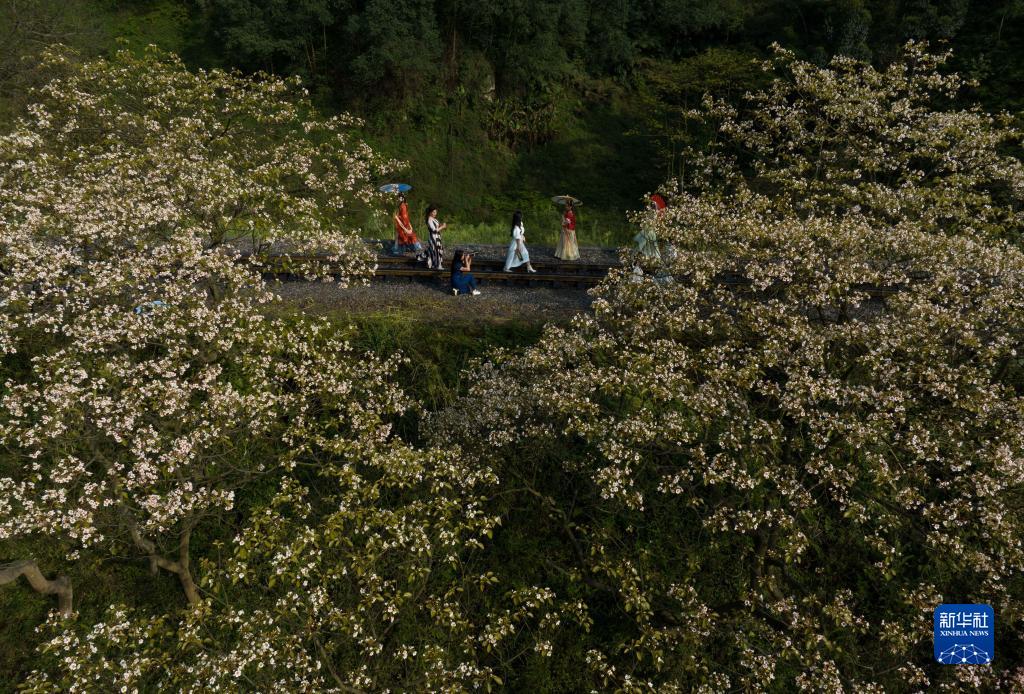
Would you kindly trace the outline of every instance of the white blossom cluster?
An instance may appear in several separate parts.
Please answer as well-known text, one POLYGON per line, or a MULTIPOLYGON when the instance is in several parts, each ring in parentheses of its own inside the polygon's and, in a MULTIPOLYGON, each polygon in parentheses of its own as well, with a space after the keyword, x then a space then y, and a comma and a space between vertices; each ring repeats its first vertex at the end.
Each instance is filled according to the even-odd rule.
POLYGON ((691 152, 689 187, 708 192, 724 187, 772 192, 774 209, 800 215, 854 212, 883 227, 911 221, 920 229, 949 234, 966 233, 1018 239, 1024 226, 1024 163, 1008 152, 1022 141, 1011 114, 990 115, 978 107, 950 108, 970 82, 955 73, 942 72, 951 55, 930 53, 926 44, 909 42, 900 58, 881 70, 848 57, 836 56, 826 68, 799 60, 789 51, 774 45, 774 57, 762 66, 773 81, 767 89, 748 95, 742 106, 706 98, 703 109, 688 115, 717 128, 716 136, 705 150, 691 152))
POLYGON ((41 648, 47 667, 30 675, 25 691, 292 691, 488 691, 504 683, 498 673, 521 645, 524 631, 538 653, 551 652, 545 637, 566 622, 588 624, 582 604, 559 605, 552 590, 532 587, 504 590, 493 572, 477 573, 472 568, 472 551, 494 532, 500 519, 481 510, 497 480, 490 472, 451 453, 420 452, 396 442, 375 450, 318 449, 317 486, 330 491, 318 493, 286 478, 271 504, 253 514, 247 527, 230 543, 230 557, 221 565, 205 562, 204 599, 181 617, 153 615, 121 606, 112 606, 103 622, 85 630, 56 619, 47 626, 55 635, 41 648))

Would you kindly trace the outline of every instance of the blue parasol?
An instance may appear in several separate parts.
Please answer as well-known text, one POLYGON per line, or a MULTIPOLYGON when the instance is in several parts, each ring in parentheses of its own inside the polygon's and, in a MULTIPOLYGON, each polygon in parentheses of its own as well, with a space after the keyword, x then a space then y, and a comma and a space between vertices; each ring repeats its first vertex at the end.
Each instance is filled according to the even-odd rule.
POLYGON ((158 300, 154 300, 146 302, 135 307, 133 310, 135 314, 142 314, 158 308, 168 306, 165 302, 158 300))
POLYGON ((412 186, 405 183, 388 183, 380 186, 379 191, 387 193, 403 193, 411 190, 412 186))

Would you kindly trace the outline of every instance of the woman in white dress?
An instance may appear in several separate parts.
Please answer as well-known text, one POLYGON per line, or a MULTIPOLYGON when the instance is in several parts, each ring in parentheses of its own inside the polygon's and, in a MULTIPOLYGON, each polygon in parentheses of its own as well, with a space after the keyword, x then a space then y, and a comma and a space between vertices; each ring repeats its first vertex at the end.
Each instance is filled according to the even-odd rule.
POLYGON ((522 212, 517 210, 513 215, 511 235, 512 237, 510 242, 504 267, 504 272, 509 272, 513 268, 525 264, 528 272, 533 273, 537 271, 531 265, 528 251, 525 242, 525 232, 522 220, 522 212))

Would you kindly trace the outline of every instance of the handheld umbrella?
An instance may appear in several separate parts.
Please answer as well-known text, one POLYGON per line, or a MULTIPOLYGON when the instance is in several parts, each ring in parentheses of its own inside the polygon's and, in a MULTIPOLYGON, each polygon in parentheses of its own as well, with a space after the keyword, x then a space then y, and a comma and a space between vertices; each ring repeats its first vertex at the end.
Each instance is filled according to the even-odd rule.
POLYGON ((568 195, 556 195, 551 198, 552 202, 562 205, 566 205, 571 202, 574 206, 578 206, 582 205, 582 201, 572 196, 568 195))
POLYGON ((412 186, 405 183, 388 183, 379 187, 379 191, 387 193, 403 193, 411 190, 412 186))

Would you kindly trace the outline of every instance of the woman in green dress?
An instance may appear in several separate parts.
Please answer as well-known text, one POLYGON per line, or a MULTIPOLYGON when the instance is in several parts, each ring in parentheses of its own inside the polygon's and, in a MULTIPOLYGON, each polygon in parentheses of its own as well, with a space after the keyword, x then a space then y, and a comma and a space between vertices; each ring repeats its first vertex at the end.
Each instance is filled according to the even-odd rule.
POLYGON ((654 260, 661 260, 656 228, 661 212, 667 206, 662 196, 655 194, 649 197, 648 209, 649 213, 644 216, 640 224, 640 231, 635 235, 634 240, 637 244, 637 249, 641 255, 654 260))

